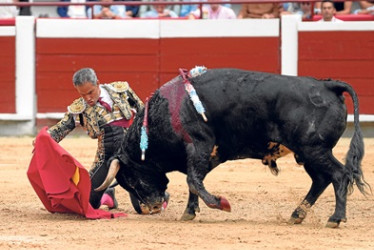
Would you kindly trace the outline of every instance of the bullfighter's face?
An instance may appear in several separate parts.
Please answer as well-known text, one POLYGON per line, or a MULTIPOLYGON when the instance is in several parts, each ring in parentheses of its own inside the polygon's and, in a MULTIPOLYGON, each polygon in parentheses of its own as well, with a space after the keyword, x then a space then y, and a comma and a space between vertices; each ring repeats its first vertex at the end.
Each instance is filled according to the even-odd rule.
POLYGON ((100 94, 100 89, 99 85, 96 85, 89 82, 86 82, 81 85, 75 87, 82 98, 83 98, 88 105, 93 106, 96 104, 99 98, 100 94))

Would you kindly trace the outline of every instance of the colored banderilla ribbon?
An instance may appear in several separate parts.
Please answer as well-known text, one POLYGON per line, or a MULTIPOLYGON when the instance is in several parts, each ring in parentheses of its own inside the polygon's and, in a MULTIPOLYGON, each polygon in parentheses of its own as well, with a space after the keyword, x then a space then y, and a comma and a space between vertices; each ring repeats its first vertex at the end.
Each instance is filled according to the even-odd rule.
POLYGON ((202 117, 205 122, 207 122, 208 121, 206 116, 205 113, 205 109, 202 104, 197 94, 195 89, 186 76, 186 70, 182 69, 179 69, 179 70, 184 82, 185 88, 196 110, 202 117))
POLYGON ((141 160, 144 161, 145 159, 145 151, 147 150, 148 146, 148 137, 147 133, 148 119, 148 106, 149 98, 147 97, 146 99, 145 106, 143 122, 143 124, 141 128, 141 135, 140 148, 142 152, 141 156, 141 160))

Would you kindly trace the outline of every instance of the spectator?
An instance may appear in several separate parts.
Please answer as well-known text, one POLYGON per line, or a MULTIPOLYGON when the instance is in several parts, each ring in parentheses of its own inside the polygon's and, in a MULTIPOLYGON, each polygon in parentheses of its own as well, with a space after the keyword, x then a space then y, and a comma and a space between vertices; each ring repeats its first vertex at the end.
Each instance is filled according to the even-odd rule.
POLYGON ((279 7, 280 7, 281 11, 280 10, 281 14, 292 14, 294 11, 294 6, 293 6, 294 4, 290 2, 284 2, 286 3, 281 3, 279 7))
MULTIPOLYGON (((14 18, 18 15, 18 11, 16 6, 1 6, 0 9, 0 18, 14 18)), ((15 3, 18 1, 16 0, 0 0, 1 3, 15 3)))
POLYGON ((279 18, 280 14, 280 10, 279 5, 278 3, 265 3, 255 4, 249 3, 251 4, 243 4, 239 13, 238 18, 261 18, 265 19, 274 18, 279 18))
MULTIPOLYGON (((152 9, 148 11, 141 15, 142 18, 177 18, 178 16, 175 12, 167 8, 166 9, 166 5, 158 4, 154 4, 152 7, 152 9)), ((153 2, 157 2, 162 0, 156 0, 153 2)))
POLYGON ((321 9, 322 19, 318 21, 321 22, 343 22, 342 20, 338 19, 334 16, 336 12, 336 10, 334 6, 333 1, 329 0, 323 0, 321 4, 321 9))
MULTIPOLYGON (((125 13, 125 17, 130 17, 128 18, 137 17, 139 13, 140 5, 125 5, 124 7, 125 13)), ((125 1, 129 2, 130 1, 135 1, 133 2, 137 1, 139 2, 142 0, 113 0, 116 1, 125 1)))
POLYGON ((372 14, 373 16, 374 12, 374 1, 359 1, 359 3, 360 9, 357 10, 353 13, 356 14, 372 14))
MULTIPOLYGON (((68 14, 68 6, 58 6, 57 8, 57 12, 60 17, 69 17, 68 14)), ((62 2, 70 2, 70 0, 59 0, 62 2)))
MULTIPOLYGON (((197 10, 198 9, 198 5, 196 4, 194 5, 182 5, 180 11, 180 15, 178 16, 183 17, 189 16, 190 13, 197 10)), ((181 0, 184 2, 190 2, 193 0, 181 0)))
MULTIPOLYGON (((87 10, 86 6, 82 5, 72 5, 68 6, 61 6, 57 7, 57 12, 60 17, 80 18, 87 18, 87 10)), ((59 0, 63 2, 80 3, 84 3, 87 1, 85 0, 59 0)))
MULTIPOLYGON (((195 4, 193 5, 182 5, 179 16, 181 17, 185 17, 187 16, 198 9, 199 9, 199 5, 195 4)), ((231 4, 227 3, 221 5, 231 9, 231 4)), ((193 0, 181 0, 184 2, 190 2, 193 0)), ((204 1, 209 1, 207 0, 201 0, 204 1)))
POLYGON ((94 5, 92 9, 91 7, 88 11, 88 16, 95 19, 119 19, 124 18, 126 17, 125 12, 125 6, 123 5, 112 5, 110 4, 111 0, 99 0, 98 4, 99 3, 101 3, 104 5, 94 5), (93 14, 92 12, 93 9, 93 14))
POLYGON ((311 6, 310 2, 303 2, 299 3, 286 3, 282 4, 282 6, 281 15, 290 14, 294 14, 301 15, 302 17, 302 19, 310 19, 311 17, 311 6))
MULTIPOLYGON (((126 13, 125 11, 126 16, 131 17, 137 17, 139 13, 140 5, 126 5, 125 9, 126 13)), ((126 0, 129 1, 142 1, 140 0, 126 0)))
MULTIPOLYGON (((23 7, 19 7, 19 11, 18 15, 23 16, 30 16, 32 15, 31 11, 30 6, 21 6, 23 7)), ((29 2, 29 0, 18 0, 20 2, 29 2)), ((16 0, 15 0, 16 3, 18 1, 16 0)))
POLYGON ((311 3, 309 2, 302 2, 300 3, 296 3, 295 6, 295 13, 301 15, 302 17, 302 19, 310 19, 312 16, 311 3))
MULTIPOLYGON (((332 1, 333 4, 336 11, 336 14, 349 14, 351 13, 352 3, 351 1, 347 1, 343 2, 332 1)), ((322 8, 321 6, 323 1, 321 2, 317 2, 315 6, 315 13, 317 14, 321 13, 322 8)))
MULTIPOLYGON (((234 11, 230 8, 223 6, 219 4, 207 4, 202 7, 203 15, 203 19, 236 19, 236 15, 234 11)), ((200 8, 199 8, 189 14, 189 19, 192 19, 201 18, 200 8)))

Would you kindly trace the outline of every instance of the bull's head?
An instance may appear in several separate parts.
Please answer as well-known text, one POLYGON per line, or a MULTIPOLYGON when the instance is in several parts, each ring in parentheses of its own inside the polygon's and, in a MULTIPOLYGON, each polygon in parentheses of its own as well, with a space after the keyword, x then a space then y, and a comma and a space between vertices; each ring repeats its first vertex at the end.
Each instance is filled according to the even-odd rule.
POLYGON ((156 167, 150 167, 145 165, 141 165, 135 162, 131 162, 126 157, 121 157, 121 160, 116 159, 112 160, 110 166, 107 177, 103 184, 95 190, 100 191, 106 189, 115 178, 116 178, 119 184, 139 200, 142 213, 148 213, 150 214, 159 212, 162 208, 163 204, 168 198, 165 192, 169 181, 165 173, 158 172, 156 167))

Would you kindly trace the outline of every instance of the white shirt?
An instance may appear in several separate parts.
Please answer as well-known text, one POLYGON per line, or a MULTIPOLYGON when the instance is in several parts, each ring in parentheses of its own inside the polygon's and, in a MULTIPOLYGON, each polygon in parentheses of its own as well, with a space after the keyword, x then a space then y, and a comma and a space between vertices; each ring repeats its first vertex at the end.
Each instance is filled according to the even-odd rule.
POLYGON ((318 21, 319 22, 335 22, 339 23, 340 22, 344 22, 344 21, 339 19, 334 16, 333 16, 331 21, 325 21, 323 18, 318 21))
MULTIPOLYGON (((18 10, 16 6, 4 6, 0 7, 0 18, 13 18, 17 16, 18 14, 18 10)), ((0 0, 1 3, 13 3, 13 0, 0 0)))
MULTIPOLYGON (((86 6, 82 5, 70 5, 68 8, 68 13, 67 13, 69 17, 74 18, 85 18, 87 17, 86 10, 86 6)), ((87 1, 85 0, 71 0, 72 3, 84 3, 87 1)))
MULTIPOLYGON (((99 85, 101 91, 99 99, 100 98, 102 98, 102 102, 103 101, 109 104, 111 108, 112 106, 113 108, 113 103, 112 99, 111 99, 109 94, 106 89, 101 86, 103 85, 99 85)), ((96 104, 101 106, 101 104, 98 103, 96 104)))
MULTIPOLYGON (((216 10, 218 11, 213 11, 209 5, 208 6, 204 6, 202 7, 203 13, 203 19, 236 19, 236 15, 234 11, 230 8, 223 6, 218 6, 220 7, 216 10)), ((191 13, 197 18, 201 17, 200 16, 200 10, 199 8, 192 12, 191 13)))

